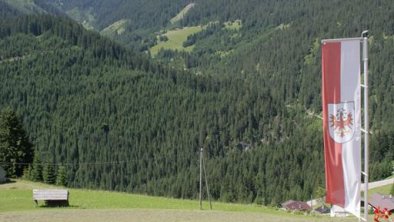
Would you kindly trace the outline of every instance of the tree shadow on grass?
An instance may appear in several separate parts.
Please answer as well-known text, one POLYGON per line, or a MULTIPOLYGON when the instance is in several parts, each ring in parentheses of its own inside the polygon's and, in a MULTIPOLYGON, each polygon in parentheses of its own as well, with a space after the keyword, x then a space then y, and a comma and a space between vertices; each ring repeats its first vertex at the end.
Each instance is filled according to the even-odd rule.
POLYGON ((16 181, 8 178, 6 178, 6 181, 2 182, 0 182, 0 185, 11 184, 16 183, 16 181))

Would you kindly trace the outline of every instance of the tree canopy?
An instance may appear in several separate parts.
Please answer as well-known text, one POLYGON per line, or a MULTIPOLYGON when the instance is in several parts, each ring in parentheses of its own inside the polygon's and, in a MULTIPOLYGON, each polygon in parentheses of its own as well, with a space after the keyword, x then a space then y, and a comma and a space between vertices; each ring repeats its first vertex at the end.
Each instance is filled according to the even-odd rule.
POLYGON ((33 154, 34 150, 22 125, 15 112, 10 109, 11 108, 6 108, 0 112, 0 165, 4 168, 6 172, 8 177, 20 177, 23 172, 23 168, 28 164, 32 162, 33 154))

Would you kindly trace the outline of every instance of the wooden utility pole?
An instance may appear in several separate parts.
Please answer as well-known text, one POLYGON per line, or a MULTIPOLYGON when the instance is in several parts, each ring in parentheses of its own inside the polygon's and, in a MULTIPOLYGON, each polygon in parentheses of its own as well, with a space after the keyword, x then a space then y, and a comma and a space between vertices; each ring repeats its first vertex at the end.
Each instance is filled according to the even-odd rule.
POLYGON ((203 158, 203 149, 201 146, 200 151, 200 175, 199 186, 199 190, 200 210, 202 210, 202 190, 203 180, 202 182, 203 170, 204 172, 205 182, 207 191, 207 195, 209 200, 210 206, 211 211, 212 209, 212 205, 211 200, 208 183, 207 175, 205 166, 205 162, 203 158))
POLYGON ((201 146, 200 151, 200 173, 199 188, 199 194, 200 206, 200 210, 202 210, 202 163, 203 153, 203 149, 201 146))
POLYGON ((209 189, 207 176, 206 171, 205 162, 203 158, 203 164, 204 174, 206 186, 207 191, 207 195, 209 200, 210 206, 211 211, 212 209, 211 197, 210 194, 209 189))

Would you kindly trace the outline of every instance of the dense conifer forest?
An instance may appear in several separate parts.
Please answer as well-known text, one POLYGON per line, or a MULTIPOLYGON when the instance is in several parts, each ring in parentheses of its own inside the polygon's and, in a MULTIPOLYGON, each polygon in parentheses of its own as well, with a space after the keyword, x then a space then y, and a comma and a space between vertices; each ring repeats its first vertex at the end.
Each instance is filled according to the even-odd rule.
POLYGON ((111 40, 85 28, 58 11, 76 7, 89 8, 101 19, 96 21, 97 31, 129 14, 129 10, 137 10, 142 1, 116 1, 113 5, 106 1, 69 1, 59 8, 54 1, 34 1, 57 13, 26 15, 0 0, 0 109, 14 110, 21 120, 35 151, 34 164, 22 163, 31 179, 55 183, 54 174, 60 174, 58 183, 78 187, 113 190, 183 198, 198 198, 199 149, 204 146, 207 172, 212 197, 217 200, 275 205, 287 199, 305 200, 315 195, 325 186, 321 113, 321 71, 320 40, 326 38, 359 36, 363 30, 370 29, 370 126, 371 130, 370 153, 370 171, 372 181, 392 175, 394 154, 394 74, 394 6, 390 0, 369 0, 362 4, 357 1, 315 1, 310 0, 250 1, 195 0, 196 5, 183 19, 173 26, 207 25, 206 30, 188 37, 188 44, 195 45, 191 53, 161 50, 156 58, 151 58, 143 45, 160 29, 169 27, 168 20, 190 1, 146 1, 135 14, 127 34, 111 40), (224 22, 240 20, 242 24, 238 30, 225 28, 224 22))

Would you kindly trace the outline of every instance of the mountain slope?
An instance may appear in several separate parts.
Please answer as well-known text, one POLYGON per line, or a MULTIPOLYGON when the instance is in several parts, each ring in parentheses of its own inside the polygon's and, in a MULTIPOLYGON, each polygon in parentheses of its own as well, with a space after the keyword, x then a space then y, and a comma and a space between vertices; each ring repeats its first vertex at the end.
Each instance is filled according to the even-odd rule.
MULTIPOLYGON (((325 38, 358 36, 362 30, 370 28, 371 107, 371 179, 383 178, 391 173, 391 162, 394 156, 393 131, 393 79, 391 74, 394 48, 392 9, 391 1, 371 1, 366 5, 340 1, 335 6, 323 1, 232 1, 228 4, 218 0, 198 1, 181 21, 179 25, 206 25, 206 29, 190 36, 186 41, 194 47, 190 53, 162 50, 153 61, 146 56, 134 53, 67 20, 48 17, 26 17, 4 22, 0 27, 1 82, 0 105, 13 107, 21 114, 37 150, 45 163, 67 165, 70 186, 91 187, 187 198, 198 197, 198 153, 200 147, 204 147, 207 163, 207 173, 213 198, 228 201, 241 201, 275 205, 286 199, 307 199, 324 185, 324 174, 322 150, 320 111, 320 40, 325 38), (229 21, 240 21, 240 28, 228 29, 224 24, 229 21)), ((130 35, 136 37, 134 43, 149 45, 144 39, 154 42, 156 37, 151 31, 163 28, 176 13, 157 9, 157 5, 148 10, 143 6, 132 9, 142 13, 152 11, 136 20, 130 35), (164 15, 155 21, 147 19, 146 15, 164 15)), ((92 12, 99 14, 95 6, 108 6, 109 1, 83 1, 73 4, 71 0, 65 7, 93 8, 92 12)), ((183 9, 184 3, 178 5, 176 1, 163 1, 183 9)), ((140 1, 127 1, 137 7, 140 1)), ((152 0, 147 5, 157 3, 152 0)))
POLYGON ((0 14, 1 18, 6 18, 19 15, 22 14, 16 9, 15 9, 5 2, 1 1, 0 2, 0 14))
MULTIPOLYGON (((306 179, 310 174, 291 173, 296 177, 288 181, 274 180, 276 174, 285 175, 292 163, 307 168, 311 164, 321 165, 321 158, 316 155, 307 157, 308 161, 297 163, 295 157, 303 153, 293 148, 290 153, 285 151, 289 140, 281 135, 284 127, 279 123, 284 116, 277 116, 280 111, 272 105, 272 96, 267 92, 260 94, 245 88, 246 82, 238 78, 219 81, 210 77, 177 72, 138 56, 95 34, 88 32, 66 19, 61 20, 45 16, 41 17, 22 17, 16 20, 5 20, 1 30, 12 30, 8 32, 2 31, 0 46, 3 57, 0 66, 1 74, 1 106, 11 106, 21 114, 41 159, 45 164, 63 165, 67 167, 68 181, 70 186, 121 190, 188 198, 197 196, 198 164, 197 158, 199 147, 204 145, 207 153, 209 174, 213 181, 222 178, 221 183, 213 182, 211 186, 213 198, 229 201, 262 201, 263 195, 266 203, 280 201, 285 197, 296 195, 300 198, 313 190, 314 185, 301 180, 303 184, 296 182, 302 191, 289 190, 285 192, 273 192, 278 188, 295 182, 297 177, 306 179), (282 158, 293 159, 277 169, 282 158), (269 152, 274 146, 277 152, 269 152), (250 143, 246 150, 245 143, 250 143)), ((316 166, 315 177, 321 172, 316 166)))
POLYGON ((2 8, 7 6, 7 10, 16 11, 20 14, 44 14, 42 13, 48 14, 64 16, 65 15, 62 11, 55 7, 51 4, 49 4, 47 0, 0 0, 0 4, 3 4, 2 8))
POLYGON ((29 0, 2 0, 6 3, 13 7, 17 10, 21 11, 22 13, 31 14, 38 13, 42 13, 46 10, 44 10, 40 7, 33 2, 35 1, 29 0))
POLYGON ((97 30, 100 31, 117 21, 124 19, 130 20, 129 29, 133 31, 137 29, 150 29, 164 26, 173 17, 184 7, 187 5, 185 0, 172 0, 158 1, 152 0, 146 1, 140 0, 126 1, 122 0, 106 1, 95 1, 89 0, 77 1, 71 0, 67 1, 51 0, 46 0, 47 3, 55 6, 61 9, 71 16, 73 17, 72 11, 79 11, 80 16, 74 17, 78 22, 84 22, 80 19, 89 14, 95 18, 91 25, 97 30))

